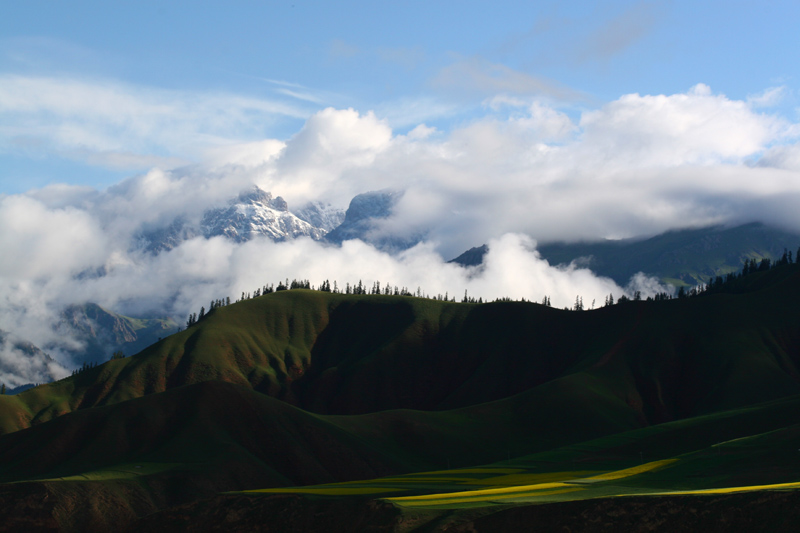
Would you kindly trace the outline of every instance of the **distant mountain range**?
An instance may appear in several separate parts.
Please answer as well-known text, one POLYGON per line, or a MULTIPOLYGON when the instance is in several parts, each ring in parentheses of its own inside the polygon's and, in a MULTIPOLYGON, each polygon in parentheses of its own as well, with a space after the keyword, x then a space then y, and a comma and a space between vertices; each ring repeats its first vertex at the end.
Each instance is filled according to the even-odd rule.
POLYGON ((382 232, 380 226, 382 221, 389 217, 403 193, 391 190, 373 191, 357 195, 351 201, 346 211, 321 202, 311 202, 293 212, 281 196, 274 197, 269 193, 255 186, 228 202, 228 206, 206 210, 199 224, 192 224, 183 216, 176 217, 169 225, 141 232, 136 241, 136 246, 154 253, 172 249, 184 241, 199 236, 207 238, 222 236, 236 242, 244 242, 261 236, 278 242, 305 237, 340 245, 344 240, 359 239, 385 251, 394 252, 409 248, 421 241, 423 236, 400 237, 382 232))
MULTIPOLYGON (((624 286, 637 271, 656 277, 663 282, 679 287, 705 283, 712 277, 740 271, 745 260, 768 258, 773 260, 781 257, 785 249, 795 255, 800 245, 800 233, 795 233, 757 223, 752 223, 730 228, 720 226, 670 231, 647 239, 630 239, 577 243, 544 243, 537 246, 539 254, 552 265, 568 264, 574 261, 599 275, 608 277, 624 286)), ((470 249, 451 261, 466 266, 479 266, 488 250, 487 245, 470 249)))
POLYGON ((319 240, 332 229, 338 226, 344 219, 344 212, 329 205, 318 202, 312 202, 294 214, 289 211, 287 202, 280 196, 273 198, 272 194, 254 186, 252 189, 241 193, 237 198, 230 200, 227 207, 213 208, 204 212, 201 223, 194 225, 188 222, 184 216, 176 217, 168 226, 149 230, 142 232, 137 241, 138 246, 154 253, 172 249, 185 240, 200 236, 207 238, 223 236, 237 242, 244 242, 260 236, 266 237, 278 242, 303 237, 319 240))
MULTIPOLYGON (((540 243, 537 248, 540 255, 554 265, 568 264, 574 261, 602 276, 609 277, 624 286, 636 272, 644 272, 676 287, 696 285, 712 277, 741 269, 744 260, 780 257, 785 248, 795 254, 800 244, 800 234, 754 222, 736 227, 712 227, 674 230, 653 237, 574 243, 540 243)), ((180 216, 167 226, 143 232, 138 240, 138 245, 154 253, 173 248, 185 240, 199 236, 206 237, 223 236, 239 243, 258 237, 265 237, 275 241, 283 241, 303 237, 336 244, 352 239, 358 239, 386 252, 395 253, 410 248, 424 239, 424 233, 400 236, 388 231, 381 223, 389 218, 403 195, 403 191, 389 190, 373 191, 354 196, 346 211, 318 202, 312 202, 292 213, 285 200, 255 186, 229 201, 228 206, 206 210, 199 224, 193 225, 180 216)), ((488 247, 484 245, 468 250, 451 261, 466 266, 480 265, 488 247)))

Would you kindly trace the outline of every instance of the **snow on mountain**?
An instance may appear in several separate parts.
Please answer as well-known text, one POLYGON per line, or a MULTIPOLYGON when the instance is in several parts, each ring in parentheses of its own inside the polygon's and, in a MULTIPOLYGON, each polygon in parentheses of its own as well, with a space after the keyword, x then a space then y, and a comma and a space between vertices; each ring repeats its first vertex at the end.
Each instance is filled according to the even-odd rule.
POLYGON ((315 240, 321 240, 327 232, 339 225, 344 217, 342 210, 320 202, 313 202, 302 209, 299 216, 289 211, 287 202, 281 197, 273 197, 272 194, 256 186, 243 192, 225 207, 213 208, 205 211, 199 224, 192 223, 182 216, 176 217, 169 225, 143 231, 137 238, 136 246, 155 254, 173 249, 183 241, 199 236, 205 237, 224 236, 236 242, 244 242, 260 236, 265 236, 275 241, 284 241, 302 237, 309 237, 315 240))
POLYGON ((243 193, 227 207, 214 209, 205 212, 201 225, 202 233, 206 238, 223 235, 237 242, 244 242, 260 235, 264 235, 276 241, 282 241, 306 236, 319 241, 325 234, 325 230, 315 226, 291 213, 285 200, 280 196, 273 198, 271 194, 262 190, 256 186, 251 190, 243 193))

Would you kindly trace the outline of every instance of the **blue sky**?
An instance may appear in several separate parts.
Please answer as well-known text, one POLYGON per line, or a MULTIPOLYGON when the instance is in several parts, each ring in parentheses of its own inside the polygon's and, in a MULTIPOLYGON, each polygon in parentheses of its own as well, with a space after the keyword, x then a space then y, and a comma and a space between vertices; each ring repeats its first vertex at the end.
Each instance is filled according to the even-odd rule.
POLYGON ((507 112, 486 105, 495 96, 541 100, 573 117, 630 93, 649 95, 684 93, 700 82, 733 100, 743 100, 780 87, 780 98, 768 112, 797 121, 799 3, 795 2, 616 2, 312 2, 300 0, 281 2, 16 2, 7 4, 0 22, 0 85, 19 78, 48 81, 54 100, 63 82, 80 83, 80 90, 101 86, 141 102, 194 101, 211 116, 175 116, 170 124, 140 125, 141 135, 132 135, 126 119, 115 121, 111 113, 85 120, 75 111, 66 118, 57 101, 43 110, 0 94, 0 192, 13 194, 59 182, 104 187, 156 165, 168 166, 197 160, 200 146, 274 138, 284 140, 297 133, 310 115, 326 107, 353 108, 362 113, 372 110, 400 134, 423 122, 445 132, 484 117, 507 112), (253 99, 267 106, 251 119, 222 123, 212 117, 224 112, 224 101, 216 108, 206 101, 213 96, 224 99, 253 99), (89 120, 98 121, 92 135, 71 144, 52 139, 47 128, 61 128, 64 134, 89 120), (174 137, 147 140, 146 128, 202 131, 206 138, 182 142, 174 137), (92 152, 129 152, 128 162, 92 156, 92 152))

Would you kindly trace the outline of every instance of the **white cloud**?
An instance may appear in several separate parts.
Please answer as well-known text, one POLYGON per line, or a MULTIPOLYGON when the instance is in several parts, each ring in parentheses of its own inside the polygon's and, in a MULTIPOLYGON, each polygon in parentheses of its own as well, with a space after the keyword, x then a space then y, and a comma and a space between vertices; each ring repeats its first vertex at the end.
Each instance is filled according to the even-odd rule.
POLYGON ((70 371, 55 361, 49 360, 44 353, 24 349, 26 344, 17 344, 12 336, 0 336, 0 382, 7 387, 11 388, 30 383, 43 383, 68 376, 70 371))
POLYGON ((793 144, 791 145, 781 145, 773 147, 766 151, 762 157, 758 160, 757 165, 763 167, 771 167, 800 172, 800 144, 793 144))
POLYGON ((790 126, 783 120, 772 116, 753 113, 746 102, 731 100, 722 95, 714 95, 706 85, 698 84, 686 94, 646 96, 636 94, 626 95, 598 110, 583 114, 580 124, 583 130, 584 144, 599 156, 608 159, 614 159, 626 166, 668 166, 690 164, 714 164, 727 161, 734 162, 763 150, 768 144, 790 134, 790 126))
POLYGON ((276 161, 276 172, 273 180, 265 185, 299 202, 320 198, 342 202, 352 197, 350 186, 342 187, 339 181, 341 175, 351 169, 368 167, 373 164, 378 155, 390 146, 392 139, 392 131, 386 123, 380 120, 371 111, 363 115, 352 109, 342 110, 327 108, 310 117, 301 131, 286 142, 286 148, 276 161))
POLYGON ((96 222, 86 211, 70 207, 50 209, 34 199, 18 195, 0 198, 0 248, 3 252, 3 259, 0 263, 0 280, 7 284, 13 284, 19 281, 72 275, 101 262, 109 243, 96 222))
POLYGON ((415 98, 407 98, 386 102, 375 107, 375 115, 386 120, 394 128, 401 128, 418 125, 423 122, 438 119, 454 116, 463 111, 459 106, 447 101, 424 96, 415 98))
POLYGON ((781 103, 787 95, 788 90, 786 86, 779 86, 766 89, 760 93, 753 95, 748 95, 747 101, 752 107, 759 108, 764 108, 773 107, 781 103))

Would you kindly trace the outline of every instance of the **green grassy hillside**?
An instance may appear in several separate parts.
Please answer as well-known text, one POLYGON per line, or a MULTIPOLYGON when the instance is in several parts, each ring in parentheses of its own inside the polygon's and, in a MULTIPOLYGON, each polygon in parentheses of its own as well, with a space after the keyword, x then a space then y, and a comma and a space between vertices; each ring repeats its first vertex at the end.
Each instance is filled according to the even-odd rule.
POLYGON ((135 356, 109 362, 60 381, 0 399, 0 429, 7 433, 82 408, 112 404, 190 384, 214 379, 242 385, 315 413, 326 414, 358 414, 393 409, 441 410, 490 402, 544 386, 554 389, 590 391, 634 409, 642 426, 742 406, 800 393, 800 305, 800 265, 789 265, 740 279, 735 293, 707 294, 699 297, 653 302, 630 302, 592 311, 563 311, 531 303, 503 302, 479 305, 390 296, 351 296, 304 290, 282 291, 217 309, 196 325, 160 341, 135 356))

